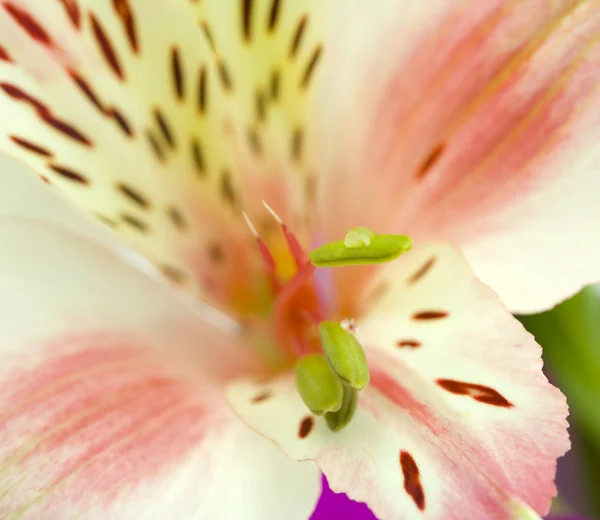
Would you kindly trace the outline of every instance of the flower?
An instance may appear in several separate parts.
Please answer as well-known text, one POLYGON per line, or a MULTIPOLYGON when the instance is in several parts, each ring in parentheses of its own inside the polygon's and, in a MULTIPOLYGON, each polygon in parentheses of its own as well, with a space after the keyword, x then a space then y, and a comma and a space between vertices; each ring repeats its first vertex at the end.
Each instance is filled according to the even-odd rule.
MULTIPOLYGON (((358 0, 330 1, 243 0, 239 2, 173 0, 45 1, 0 1, 0 100, 3 149, 23 160, 70 199, 107 224, 165 275, 161 277, 138 257, 72 233, 55 224, 23 218, 1 218, 2 328, 0 513, 9 518, 238 518, 307 518, 319 494, 318 463, 335 491, 344 491, 383 518, 509 518, 532 510, 545 515, 554 492, 555 460, 568 448, 565 399, 541 374, 540 348, 446 241, 459 245, 474 269, 514 311, 546 309, 597 276, 598 263, 590 223, 598 221, 594 184, 595 97, 599 11, 596 2, 494 1, 482 3, 441 0, 426 4, 381 0, 376 8, 358 0), (299 358, 322 347, 315 322, 342 323, 366 353, 370 377, 351 422, 336 433, 308 410, 297 391, 292 369, 299 358), (356 226, 413 236, 417 247, 389 265, 314 270, 304 256, 309 249, 339 238, 356 226), (261 205, 263 199, 274 207, 275 219, 261 205), (242 209, 257 235, 248 232, 242 209)), ((363 243, 371 235, 360 230, 349 243, 363 243)))

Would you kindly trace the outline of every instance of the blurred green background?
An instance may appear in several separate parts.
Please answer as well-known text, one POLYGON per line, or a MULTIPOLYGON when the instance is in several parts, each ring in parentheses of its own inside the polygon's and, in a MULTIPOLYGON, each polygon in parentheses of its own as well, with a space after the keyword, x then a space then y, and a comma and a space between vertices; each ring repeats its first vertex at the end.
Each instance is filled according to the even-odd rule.
POLYGON ((586 514, 592 518, 600 519, 600 286, 586 288, 578 294, 550 311, 532 316, 517 316, 542 346, 546 374, 566 394, 570 408, 570 432, 574 448, 559 463, 558 479, 559 497, 553 507, 553 512, 570 511, 586 514))

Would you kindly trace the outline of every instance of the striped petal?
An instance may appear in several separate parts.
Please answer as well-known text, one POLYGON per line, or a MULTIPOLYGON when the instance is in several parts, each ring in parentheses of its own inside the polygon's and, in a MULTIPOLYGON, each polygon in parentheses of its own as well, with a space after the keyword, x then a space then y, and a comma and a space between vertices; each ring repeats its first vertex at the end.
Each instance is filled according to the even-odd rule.
POLYGON ((597 202, 599 189, 596 171, 600 118, 598 87, 600 76, 600 4, 592 0, 541 0, 473 2, 466 0, 421 3, 384 1, 375 6, 357 1, 333 2, 325 69, 328 73, 321 129, 328 144, 322 169, 329 173, 321 188, 323 220, 335 236, 350 226, 362 225, 410 234, 418 239, 443 238, 461 247, 477 273, 513 311, 528 312, 545 309, 600 278, 600 252, 594 234, 600 220, 597 202))
POLYGON ((342 432, 332 433, 322 419, 311 416, 298 395, 292 378, 284 376, 261 385, 250 382, 232 384, 227 394, 232 405, 249 425, 272 440, 292 458, 316 460, 334 491, 347 493, 350 498, 366 503, 377 517, 387 519, 513 519, 523 503, 544 515, 556 490, 553 482, 558 458, 568 447, 565 398, 549 383, 541 371, 540 346, 502 306, 493 293, 478 282, 462 258, 447 246, 425 245, 404 256, 383 273, 371 290, 369 312, 357 322, 357 337, 367 351, 372 383, 361 392, 356 417, 342 432), (260 391, 269 397, 256 403, 247 396, 260 391))
POLYGON ((57 190, 49 189, 47 183, 41 183, 28 171, 28 167, 15 159, 5 155, 0 155, 0 184, 3 188, 0 192, 0 213, 4 216, 15 216, 28 217, 51 221, 67 227, 74 231, 88 236, 93 239, 105 242, 119 248, 120 242, 110 230, 85 214, 70 206, 60 195, 57 190))
POLYGON ((0 275, 2 279, 0 343, 1 364, 0 377, 0 517, 10 519, 84 518, 89 519, 196 519, 218 516, 225 510, 228 518, 262 519, 270 510, 299 519, 307 517, 319 494, 319 476, 315 466, 291 462, 263 439, 250 432, 226 407, 221 390, 223 380, 252 369, 252 362, 232 337, 178 303, 173 294, 122 262, 114 253, 54 226, 16 219, 0 220, 0 236, 5 249, 0 262, 0 275), (261 467, 261 481, 255 479, 256 467, 261 467))
POLYGON ((26 0, 3 0, 0 4, 0 107, 2 114, 0 148, 24 161, 73 201, 111 227, 143 253, 174 283, 191 293, 237 310, 248 307, 261 287, 253 240, 241 218, 241 210, 264 197, 272 201, 283 216, 291 212, 290 191, 285 175, 258 175, 266 169, 252 149, 253 140, 243 107, 247 105, 236 95, 238 74, 215 50, 191 4, 175 4, 162 0, 115 0, 111 2, 52 0, 41 6, 26 0))
POLYGON ((316 109, 317 81, 321 73, 321 64, 324 53, 325 10, 322 2, 314 0, 293 1, 285 0, 236 0, 228 2, 225 9, 221 0, 208 0, 199 3, 197 8, 200 24, 210 40, 217 59, 230 71, 232 87, 241 117, 241 131, 246 134, 250 149, 258 161, 243 161, 244 178, 251 182, 262 174, 268 176, 267 183, 275 186, 284 178, 293 189, 282 194, 295 200, 287 207, 284 201, 273 198, 274 207, 295 228, 305 225, 312 215, 302 215, 300 222, 290 208, 305 209, 314 182, 315 164, 314 149, 315 129, 312 125, 311 112, 316 109))

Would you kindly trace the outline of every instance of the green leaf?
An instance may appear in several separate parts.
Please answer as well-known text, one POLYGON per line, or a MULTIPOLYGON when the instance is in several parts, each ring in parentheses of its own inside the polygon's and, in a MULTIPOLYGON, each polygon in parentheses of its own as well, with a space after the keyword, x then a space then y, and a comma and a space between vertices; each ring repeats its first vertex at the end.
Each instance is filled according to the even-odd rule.
POLYGON ((584 430, 594 438, 600 448, 600 299, 595 288, 587 288, 550 311, 541 314, 529 316, 519 316, 520 320, 542 346, 544 350, 544 360, 563 392, 567 395, 571 409, 571 413, 581 425, 584 430))
POLYGON ((593 506, 596 512, 600 515, 600 497, 597 492, 600 481, 600 461, 597 456, 600 452, 600 293, 597 288, 589 287, 550 311, 541 314, 529 316, 518 316, 520 320, 542 346, 545 365, 555 382, 567 397, 570 408, 570 423, 577 425, 583 440, 579 450, 583 455, 583 465, 586 476, 583 480, 588 486, 590 499, 596 502, 593 506))

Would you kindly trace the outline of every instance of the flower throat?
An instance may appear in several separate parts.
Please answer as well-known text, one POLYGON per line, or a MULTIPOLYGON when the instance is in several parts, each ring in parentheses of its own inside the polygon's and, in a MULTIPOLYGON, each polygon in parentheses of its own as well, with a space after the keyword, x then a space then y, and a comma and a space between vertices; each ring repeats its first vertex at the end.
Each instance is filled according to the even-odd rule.
POLYGON ((262 202, 279 224, 296 268, 295 274, 287 281, 278 277, 276 260, 246 214, 244 218, 255 237, 265 273, 274 297, 270 321, 274 338, 278 346, 294 364, 297 389, 303 401, 314 415, 323 415, 330 429, 338 431, 345 427, 353 417, 358 402, 358 392, 369 384, 369 370, 365 354, 355 335, 356 330, 352 320, 335 321, 327 320, 316 294, 315 272, 319 268, 332 268, 351 265, 368 265, 388 262, 398 257, 412 247, 412 239, 403 235, 380 235, 364 227, 352 228, 343 239, 323 245, 307 254, 294 234, 272 209, 262 202))

